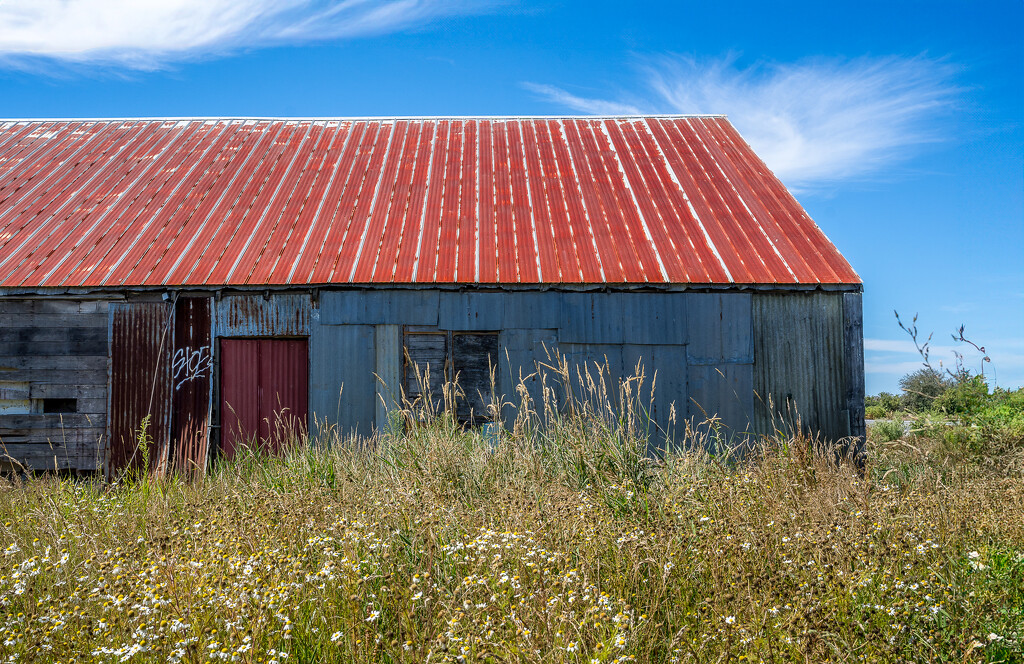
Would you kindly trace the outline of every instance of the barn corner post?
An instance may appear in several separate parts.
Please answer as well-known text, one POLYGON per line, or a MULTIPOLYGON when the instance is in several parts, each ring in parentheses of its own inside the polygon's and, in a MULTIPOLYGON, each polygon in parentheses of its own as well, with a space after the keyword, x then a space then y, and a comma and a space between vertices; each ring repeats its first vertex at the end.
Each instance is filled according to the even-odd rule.
POLYGON ((865 383, 863 329, 862 292, 849 292, 844 294, 843 303, 844 337, 844 363, 846 370, 846 407, 849 417, 850 435, 852 439, 851 453, 858 467, 863 468, 866 460, 865 383))

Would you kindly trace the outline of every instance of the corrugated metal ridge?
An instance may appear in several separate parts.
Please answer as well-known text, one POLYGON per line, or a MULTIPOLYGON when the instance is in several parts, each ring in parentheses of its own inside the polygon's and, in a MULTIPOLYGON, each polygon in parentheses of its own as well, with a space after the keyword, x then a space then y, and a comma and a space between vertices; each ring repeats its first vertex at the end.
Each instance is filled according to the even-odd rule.
POLYGON ((536 284, 859 284, 861 280, 820 229, 722 115, 647 115, 643 116, 518 116, 455 118, 193 119, 0 121, 0 289, 62 287, 223 287, 352 284, 536 284))

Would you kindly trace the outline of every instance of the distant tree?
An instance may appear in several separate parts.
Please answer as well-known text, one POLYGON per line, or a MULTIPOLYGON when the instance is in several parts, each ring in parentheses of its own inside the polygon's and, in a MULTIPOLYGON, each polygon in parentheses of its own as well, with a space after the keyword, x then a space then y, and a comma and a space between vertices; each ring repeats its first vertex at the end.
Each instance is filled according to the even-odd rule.
POLYGON ((932 409, 935 401, 945 393, 954 384, 954 380, 945 374, 930 367, 924 367, 902 377, 899 382, 900 387, 903 392, 901 402, 904 409, 913 413, 921 413, 932 409))

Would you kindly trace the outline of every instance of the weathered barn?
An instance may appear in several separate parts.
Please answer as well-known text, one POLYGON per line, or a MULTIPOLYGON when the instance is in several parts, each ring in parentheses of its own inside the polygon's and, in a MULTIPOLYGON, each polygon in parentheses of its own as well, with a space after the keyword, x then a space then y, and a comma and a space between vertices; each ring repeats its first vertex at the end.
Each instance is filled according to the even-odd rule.
POLYGON ((511 397, 515 383, 553 348, 577 365, 599 361, 616 380, 641 363, 658 381, 651 416, 664 426, 673 403, 677 420, 716 414, 731 433, 766 432, 778 412, 796 406, 806 426, 833 438, 864 435, 861 282, 847 262, 723 116, 569 118, 57 120, 0 122, 0 437, 7 460, 31 467, 110 472, 148 459, 159 468, 204 468, 213 454, 231 455, 241 435, 267 435, 282 412, 301 421, 367 434, 386 423, 396 389, 418 393, 412 362, 431 366, 433 383, 456 372, 466 395, 457 408, 463 421, 480 414, 489 391, 488 362, 497 366, 498 391, 511 397), (135 438, 146 415, 153 443, 143 456, 135 438))

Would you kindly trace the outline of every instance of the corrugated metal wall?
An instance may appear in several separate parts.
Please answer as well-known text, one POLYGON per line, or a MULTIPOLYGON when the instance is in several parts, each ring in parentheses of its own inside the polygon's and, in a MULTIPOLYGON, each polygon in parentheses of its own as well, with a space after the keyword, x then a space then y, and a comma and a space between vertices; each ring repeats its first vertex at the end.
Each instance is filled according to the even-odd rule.
MULTIPOLYGON (((647 377, 640 401, 657 427, 651 434, 652 445, 679 435, 686 423, 708 432, 711 419, 726 440, 792 426, 797 411, 804 426, 830 437, 863 436, 863 353, 860 293, 850 292, 716 292, 440 291, 436 289, 374 290, 230 295, 217 298, 178 298, 175 317, 169 304, 158 302, 118 303, 110 306, 109 468, 114 471, 139 462, 134 443, 142 417, 152 413, 150 462, 155 470, 206 467, 210 404, 216 406, 212 422, 232 436, 229 403, 242 398, 222 389, 274 380, 260 373, 259 340, 308 342, 307 378, 287 381, 288 406, 294 414, 308 413, 308 426, 315 433, 324 427, 365 435, 386 426, 404 382, 403 345, 410 332, 498 332, 498 389, 506 398, 501 417, 511 426, 522 398, 516 388, 522 378, 533 410, 540 411, 543 385, 559 388, 553 368, 561 356, 573 375, 567 388, 578 396, 588 387, 579 374, 604 372, 608 389, 600 396, 618 407, 617 382, 640 371, 647 377), (216 355, 232 339, 257 349, 257 359, 216 355), (182 370, 192 378, 179 385, 182 370)), ((565 407, 565 389, 552 389, 556 407, 565 407)), ((252 412, 265 412, 257 393, 252 412)), ((264 433, 262 424, 247 427, 264 433)))
POLYGON ((760 293, 753 296, 753 315, 755 347, 754 386, 758 396, 755 407, 757 429, 766 433, 775 429, 793 431, 798 419, 806 431, 819 431, 828 438, 840 438, 851 434, 847 384, 847 358, 844 352, 844 294, 839 292, 760 293))
POLYGON ((173 386, 170 467, 174 472, 203 475, 207 467, 213 387, 214 347, 212 339, 212 299, 203 297, 182 297, 175 302, 174 339, 174 352, 172 360, 172 380, 173 386))
POLYGON ((502 418, 511 425, 522 397, 515 390, 522 377, 533 409, 540 409, 543 382, 552 388, 558 406, 565 405, 565 387, 577 396, 590 391, 585 374, 604 376, 608 388, 597 396, 619 408, 618 382, 640 371, 645 375, 643 406, 661 431, 652 431, 652 441, 677 434, 688 417, 716 417, 727 439, 748 433, 753 416, 753 350, 750 293, 616 292, 468 292, 421 290, 321 292, 319 313, 312 325, 314 375, 319 376, 312 388, 313 411, 330 413, 342 429, 367 432, 368 412, 379 428, 386 420, 379 381, 374 391, 360 375, 371 373, 365 358, 374 359, 378 376, 395 376, 394 358, 402 352, 382 329, 442 332, 499 331, 498 387, 507 399, 502 418), (566 360, 572 378, 568 386, 559 385, 551 369, 558 354, 566 360), (339 391, 343 380, 345 408, 339 409, 339 391), (371 345, 387 342, 389 350, 371 345), (656 379, 657 389, 649 395, 656 379))
POLYGON ((106 475, 113 478, 130 469, 144 469, 144 459, 148 456, 148 470, 162 474, 167 467, 171 436, 173 309, 168 303, 113 303, 110 308, 110 395, 108 411, 108 449, 106 457, 106 475), (146 416, 150 418, 146 432, 152 441, 148 448, 139 445, 141 426, 146 416))
POLYGON ((308 344, 305 339, 221 339, 220 344, 221 378, 220 385, 222 424, 222 454, 230 459, 240 446, 259 441, 259 448, 274 452, 295 433, 301 434, 305 430, 308 414, 309 365, 308 344))

